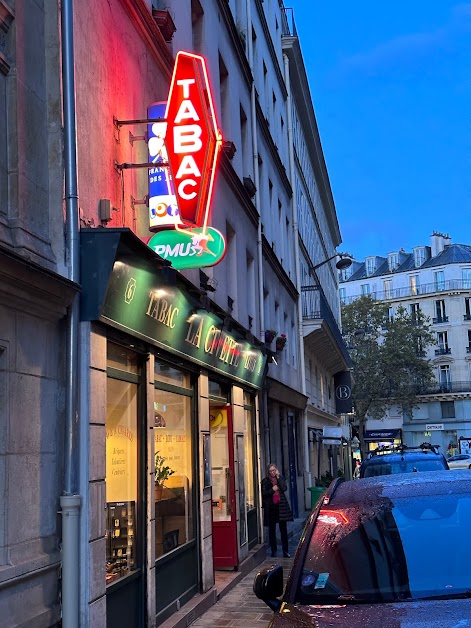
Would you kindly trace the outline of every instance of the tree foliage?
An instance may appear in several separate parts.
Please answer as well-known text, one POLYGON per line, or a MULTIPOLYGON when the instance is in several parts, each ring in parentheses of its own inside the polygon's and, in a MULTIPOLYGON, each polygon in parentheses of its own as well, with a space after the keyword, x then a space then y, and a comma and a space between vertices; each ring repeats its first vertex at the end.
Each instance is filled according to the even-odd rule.
POLYGON ((424 357, 427 347, 436 342, 429 326, 429 319, 419 311, 410 314, 403 306, 398 307, 391 319, 389 313, 389 305, 365 295, 342 307, 342 332, 353 362, 353 387, 352 391, 355 415, 359 425, 361 447, 364 454, 363 430, 367 415, 373 418, 383 418, 391 405, 397 405, 402 412, 412 413, 413 408, 418 406, 418 392, 433 381, 432 365, 424 357))

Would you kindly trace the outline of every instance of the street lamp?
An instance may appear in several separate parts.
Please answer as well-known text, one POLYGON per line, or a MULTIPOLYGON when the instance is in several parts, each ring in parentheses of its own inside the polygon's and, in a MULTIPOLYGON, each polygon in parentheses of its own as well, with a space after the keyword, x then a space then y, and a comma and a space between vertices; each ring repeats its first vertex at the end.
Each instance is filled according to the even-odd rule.
POLYGON ((352 258, 348 255, 343 254, 339 253, 335 253, 334 255, 319 263, 313 266, 309 266, 309 274, 312 275, 312 272, 317 270, 321 266, 338 257, 340 258, 336 263, 336 268, 339 270, 344 270, 350 267, 353 262, 352 258))

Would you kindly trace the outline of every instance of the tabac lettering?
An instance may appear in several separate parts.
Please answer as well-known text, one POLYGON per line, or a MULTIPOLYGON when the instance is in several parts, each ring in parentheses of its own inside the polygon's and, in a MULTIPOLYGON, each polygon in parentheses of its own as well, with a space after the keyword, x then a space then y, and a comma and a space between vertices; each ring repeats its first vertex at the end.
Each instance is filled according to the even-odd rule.
POLYGON ((150 299, 146 314, 166 326, 173 329, 175 326, 175 319, 178 317, 179 309, 175 307, 167 300, 158 296, 157 294, 152 292, 150 296, 150 299))

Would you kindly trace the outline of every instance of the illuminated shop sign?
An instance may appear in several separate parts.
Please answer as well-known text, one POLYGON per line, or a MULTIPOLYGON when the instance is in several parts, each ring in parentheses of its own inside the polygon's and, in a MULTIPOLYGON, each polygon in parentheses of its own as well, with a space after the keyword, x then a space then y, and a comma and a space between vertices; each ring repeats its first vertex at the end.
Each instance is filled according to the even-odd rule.
MULTIPOLYGON (((217 164, 222 138, 217 126, 213 102, 204 57, 185 52, 178 52, 176 60, 163 121, 149 125, 149 159, 157 165, 149 170, 149 194, 150 230, 159 232, 149 240, 148 245, 161 256, 169 260, 175 268, 181 269, 216 265, 223 258, 225 250, 224 238, 221 233, 208 225, 209 215, 217 164), (158 162, 168 161, 168 168, 158 167, 158 162)), ((156 103, 149 108, 149 117, 161 118, 163 109, 162 103, 156 103)))
POLYGON ((170 261, 175 269, 200 268, 217 264, 225 254, 225 241, 223 235, 211 226, 205 230, 196 227, 190 231, 162 231, 154 235, 149 241, 148 245, 160 256, 170 261))
POLYGON ((229 332, 221 318, 201 308, 200 303, 174 285, 167 284, 162 281, 161 274, 148 269, 116 260, 109 282, 101 319, 132 333, 160 347, 231 377, 243 383, 247 383, 258 388, 261 384, 266 358, 258 348, 247 341, 244 336, 234 331, 229 332))
MULTIPOLYGON (((166 147, 164 141, 166 130, 166 121, 148 124, 148 141, 149 161, 155 164, 155 168, 150 168, 148 173, 149 179, 148 183, 149 189, 149 227, 152 232, 161 227, 176 226, 180 222, 177 202, 169 167, 158 166, 162 162, 167 163, 168 159, 166 147)), ((148 118, 154 120, 165 118, 166 102, 158 102, 148 107, 148 118)))

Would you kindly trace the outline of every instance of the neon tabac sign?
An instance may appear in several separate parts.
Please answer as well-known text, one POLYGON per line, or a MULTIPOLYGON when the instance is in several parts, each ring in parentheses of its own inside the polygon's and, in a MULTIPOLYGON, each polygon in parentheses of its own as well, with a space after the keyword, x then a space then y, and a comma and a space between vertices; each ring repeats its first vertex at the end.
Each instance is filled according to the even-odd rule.
POLYGON ((156 167, 149 170, 149 196, 150 230, 158 232, 148 241, 148 246, 178 269, 212 266, 220 262, 225 252, 225 243, 223 235, 208 224, 216 170, 222 139, 217 123, 204 57, 180 51, 176 58, 167 103, 156 103, 148 109, 149 118, 162 120, 149 124, 149 157, 156 167))

